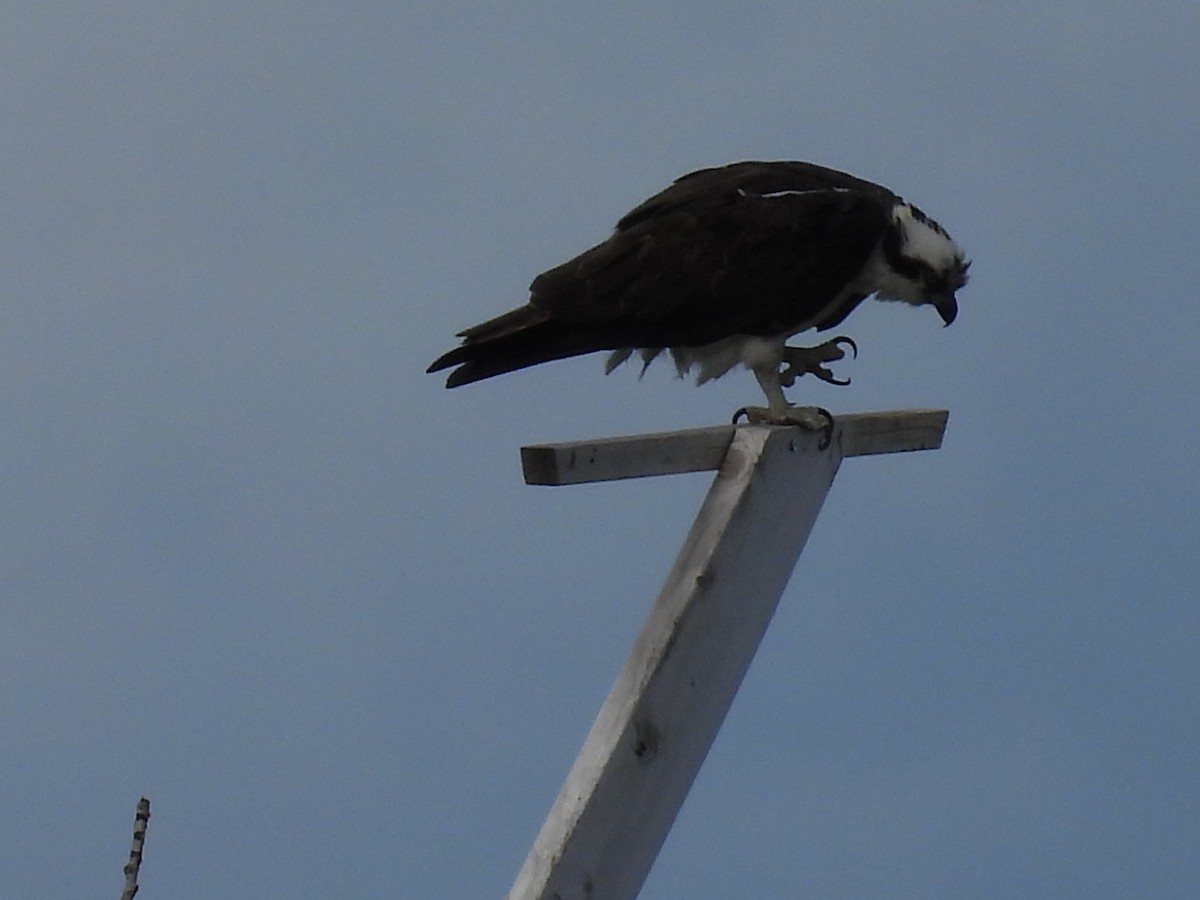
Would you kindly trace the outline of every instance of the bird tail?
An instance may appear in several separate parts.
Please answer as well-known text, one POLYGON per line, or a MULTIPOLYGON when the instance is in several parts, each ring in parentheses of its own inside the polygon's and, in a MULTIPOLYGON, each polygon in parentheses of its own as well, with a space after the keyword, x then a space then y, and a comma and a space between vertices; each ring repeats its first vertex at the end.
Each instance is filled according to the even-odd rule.
POLYGON ((447 379, 447 387, 452 388, 546 362, 611 348, 602 337, 591 331, 553 320, 540 310, 527 305, 459 333, 464 343, 442 355, 429 366, 427 372, 432 373, 458 365, 447 379))

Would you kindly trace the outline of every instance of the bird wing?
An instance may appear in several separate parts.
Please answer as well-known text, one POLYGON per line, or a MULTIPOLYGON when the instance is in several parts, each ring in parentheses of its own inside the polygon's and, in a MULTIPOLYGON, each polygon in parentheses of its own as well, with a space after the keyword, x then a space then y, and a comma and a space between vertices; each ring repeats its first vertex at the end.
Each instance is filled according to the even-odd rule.
POLYGON ((643 202, 622 217, 617 226, 618 231, 631 227, 637 223, 672 210, 702 204, 717 194, 740 191, 761 196, 787 191, 848 190, 876 196, 890 204, 901 200, 898 196, 882 186, 836 170, 801 161, 744 161, 695 171, 682 176, 667 188, 643 202))
MULTIPOLYGON (((532 282, 530 305, 549 319, 578 327, 603 329, 615 346, 699 346, 734 334, 775 335, 840 321, 850 309, 829 309, 861 270, 886 229, 894 195, 877 186, 829 170, 797 163, 796 171, 777 171, 762 164, 739 164, 686 176, 624 217, 610 239, 540 276, 532 282)), ((863 298, 844 297, 851 307, 863 298)))

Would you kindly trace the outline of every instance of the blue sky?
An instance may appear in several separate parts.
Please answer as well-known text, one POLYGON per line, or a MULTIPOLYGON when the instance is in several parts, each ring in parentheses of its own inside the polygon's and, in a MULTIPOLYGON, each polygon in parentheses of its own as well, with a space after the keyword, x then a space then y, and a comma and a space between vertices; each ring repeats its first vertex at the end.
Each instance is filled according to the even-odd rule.
POLYGON ((602 356, 567 361, 447 393, 424 369, 459 329, 524 302, 531 277, 601 239, 624 211, 690 169, 747 158, 806 158, 888 184, 943 222, 975 260, 956 324, 944 331, 933 313, 872 304, 845 325, 861 347, 847 388, 799 384, 792 396, 847 411, 936 405, 952 411, 940 452, 846 462, 759 654, 642 897, 1188 897, 1200 894, 1200 555, 1197 401, 1200 10, 1194 3, 912 4, 464 4, 414 3, 9 4, 0 14, 0 269, 4 274, 0 371, 0 894, 17 898, 118 894, 137 797, 153 801, 140 897, 496 897, 506 892, 705 493, 707 475, 545 490, 520 483, 520 444, 716 424, 758 394, 744 372, 697 389, 662 366, 603 375, 602 356))

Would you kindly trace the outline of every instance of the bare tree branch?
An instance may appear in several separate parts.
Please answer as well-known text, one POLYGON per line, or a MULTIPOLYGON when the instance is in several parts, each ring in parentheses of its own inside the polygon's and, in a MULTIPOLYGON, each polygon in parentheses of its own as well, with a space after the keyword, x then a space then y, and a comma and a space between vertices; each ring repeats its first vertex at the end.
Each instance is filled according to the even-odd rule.
POLYGON ((131 850, 129 858, 124 867, 125 887, 120 900, 132 900, 138 891, 138 876, 142 860, 143 848, 148 821, 150 814, 150 804, 148 799, 143 797, 139 801, 137 805, 131 850))

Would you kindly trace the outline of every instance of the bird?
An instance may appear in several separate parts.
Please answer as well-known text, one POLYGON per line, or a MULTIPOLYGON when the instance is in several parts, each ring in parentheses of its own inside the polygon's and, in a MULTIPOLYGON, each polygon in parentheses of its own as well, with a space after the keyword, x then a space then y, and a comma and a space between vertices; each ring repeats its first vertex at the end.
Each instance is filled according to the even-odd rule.
POLYGON ((547 362, 607 350, 606 374, 638 353, 643 371, 665 351, 681 376, 695 370, 697 384, 719 377, 741 364, 755 375, 767 405, 742 407, 734 416, 758 424, 799 425, 815 430, 832 429, 832 416, 821 407, 791 405, 783 391, 806 373, 833 384, 848 385, 827 367, 859 347, 843 334, 815 346, 791 346, 786 341, 802 332, 835 329, 868 297, 934 308, 946 327, 958 316, 957 291, 967 284, 969 266, 962 249, 938 222, 885 186, 809 162, 751 160, 702 169, 683 176, 624 215, 606 240, 534 278, 527 304, 459 332, 461 343, 435 360, 426 370, 431 373, 454 367, 445 384, 452 388, 547 362))

